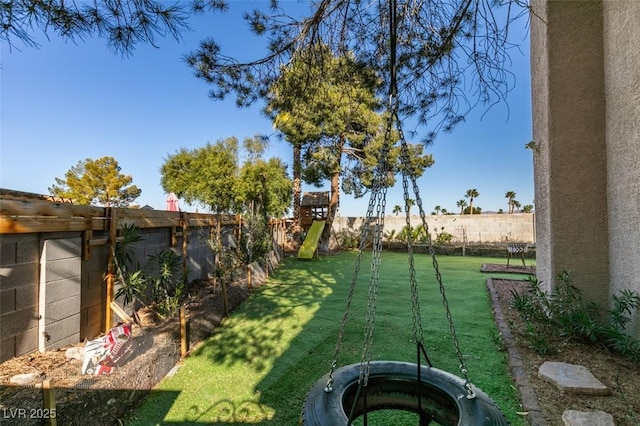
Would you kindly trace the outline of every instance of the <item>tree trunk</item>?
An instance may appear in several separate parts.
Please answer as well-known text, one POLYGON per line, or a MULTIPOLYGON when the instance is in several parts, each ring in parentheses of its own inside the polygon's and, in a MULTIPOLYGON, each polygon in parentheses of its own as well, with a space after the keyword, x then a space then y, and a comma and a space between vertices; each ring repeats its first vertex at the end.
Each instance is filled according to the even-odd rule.
POLYGON ((299 232, 301 227, 300 207, 301 203, 301 145, 296 142, 293 146, 293 208, 294 228, 294 232, 299 232))
POLYGON ((320 242, 320 251, 328 252, 332 226, 332 224, 335 218, 339 202, 340 192, 340 182, 341 160, 343 149, 345 142, 345 137, 341 135, 337 150, 336 167, 331 178, 330 194, 330 198, 326 222, 320 242))

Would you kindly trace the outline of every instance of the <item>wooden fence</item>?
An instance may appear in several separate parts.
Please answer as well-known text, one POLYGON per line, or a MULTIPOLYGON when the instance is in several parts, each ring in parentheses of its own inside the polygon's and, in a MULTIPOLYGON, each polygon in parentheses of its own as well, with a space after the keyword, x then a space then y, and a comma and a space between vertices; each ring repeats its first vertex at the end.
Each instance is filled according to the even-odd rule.
MULTIPOLYGON (((214 278, 215 258, 207 243, 218 231, 230 241, 237 240, 242 230, 242 217, 232 215, 218 216, 210 214, 161 211, 157 210, 80 206, 72 204, 66 200, 0 189, 0 361, 35 350, 49 350, 76 343, 86 338, 92 338, 111 327, 113 315, 110 303, 113 299, 115 275, 112 258, 122 225, 136 225, 144 240, 135 244, 135 258, 141 261, 159 250, 169 248, 182 256, 184 271, 189 273, 189 280, 214 278)), ((276 245, 284 244, 284 221, 274 220, 270 224, 276 245)))

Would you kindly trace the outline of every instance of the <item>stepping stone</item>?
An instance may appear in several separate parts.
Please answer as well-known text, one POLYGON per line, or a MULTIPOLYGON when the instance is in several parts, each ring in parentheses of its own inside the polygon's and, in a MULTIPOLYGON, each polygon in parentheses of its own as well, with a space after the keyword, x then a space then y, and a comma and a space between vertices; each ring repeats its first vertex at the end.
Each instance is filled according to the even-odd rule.
POLYGON ((593 411, 587 412, 572 410, 567 410, 563 412, 562 419, 565 426, 591 426, 595 425, 602 426, 615 426, 613 416, 608 413, 601 411, 593 411))
POLYGON ((576 394, 603 395, 608 395, 611 391, 596 378, 593 375, 587 368, 583 366, 559 362, 551 362, 547 361, 542 364, 538 372, 539 377, 556 385, 561 391, 576 394))

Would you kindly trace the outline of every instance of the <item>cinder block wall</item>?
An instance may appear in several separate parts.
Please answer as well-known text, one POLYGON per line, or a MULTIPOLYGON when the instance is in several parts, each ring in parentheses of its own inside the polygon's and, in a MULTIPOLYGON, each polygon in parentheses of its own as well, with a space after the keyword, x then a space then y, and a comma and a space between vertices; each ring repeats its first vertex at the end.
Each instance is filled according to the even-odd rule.
POLYGON ((39 340, 38 345, 40 351, 56 349, 79 342, 80 332, 81 292, 81 271, 82 238, 76 233, 67 233, 63 234, 41 234, 39 292, 39 304, 38 313, 39 323, 38 336, 39 340))
POLYGON ((37 234, 14 234, 0 236, 0 361, 35 350, 38 346, 38 301, 39 259, 40 255, 39 238, 37 234))
MULTIPOLYGON (((82 259, 82 235, 78 232, 61 233, 7 234, 0 235, 0 361, 37 350, 50 350, 96 337, 103 331, 105 311, 105 278, 109 245, 92 246, 90 259, 82 259)), ((187 237, 187 265, 189 269, 189 280, 212 278, 214 273, 214 257, 206 242, 210 228, 191 228, 187 237)), ((181 256, 182 250, 182 237, 178 237, 176 246, 171 247, 171 228, 149 228, 140 230, 143 240, 134 244, 135 259, 143 267, 147 262, 148 256, 164 249, 171 249, 181 256)), ((95 232, 94 239, 102 236, 95 232)))
MULTIPOLYGON (((434 239, 436 233, 446 232, 452 234, 454 243, 462 243, 465 237, 468 244, 486 244, 503 243, 510 241, 524 242, 531 244, 535 243, 534 213, 521 213, 519 214, 492 214, 470 215, 430 215, 426 217, 427 224, 434 239)), ((345 217, 337 217, 333 224, 333 231, 338 234, 342 229, 357 230, 363 222, 363 218, 345 217)), ((389 233, 393 231, 397 234, 406 226, 406 218, 401 214, 397 216, 393 215, 385 217, 385 225, 384 232, 389 233)), ((421 222, 419 216, 412 216, 411 221, 412 227, 420 226, 421 222)))

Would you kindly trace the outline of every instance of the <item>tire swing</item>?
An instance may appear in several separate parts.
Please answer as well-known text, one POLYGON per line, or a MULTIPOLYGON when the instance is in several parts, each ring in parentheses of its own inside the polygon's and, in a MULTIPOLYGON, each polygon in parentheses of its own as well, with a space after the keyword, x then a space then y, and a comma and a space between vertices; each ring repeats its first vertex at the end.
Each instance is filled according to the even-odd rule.
POLYGON ((507 421, 490 397, 471 383, 459 344, 431 240, 416 180, 410 168, 409 151, 398 116, 399 104, 397 93, 395 69, 395 0, 390 0, 391 54, 390 112, 379 162, 374 175, 370 198, 361 236, 361 241, 349 290, 330 371, 313 385, 306 397, 299 424, 318 426, 350 426, 355 419, 361 417, 367 426, 367 413, 379 410, 399 410, 418 414, 420 426, 432 424, 465 426, 470 425, 508 425, 507 421), (409 182, 412 187, 422 223, 427 235, 428 247, 442 299, 462 377, 434 368, 426 353, 419 305, 412 237, 407 240, 414 338, 417 346, 417 363, 390 361, 371 361, 371 354, 382 247, 387 185, 387 177, 391 171, 388 156, 392 144, 399 140, 401 167, 407 225, 411 227, 409 212, 409 182), (361 362, 337 368, 338 361, 365 245, 371 229, 373 242, 364 338, 361 362), (428 365, 422 365, 423 356, 428 365))

